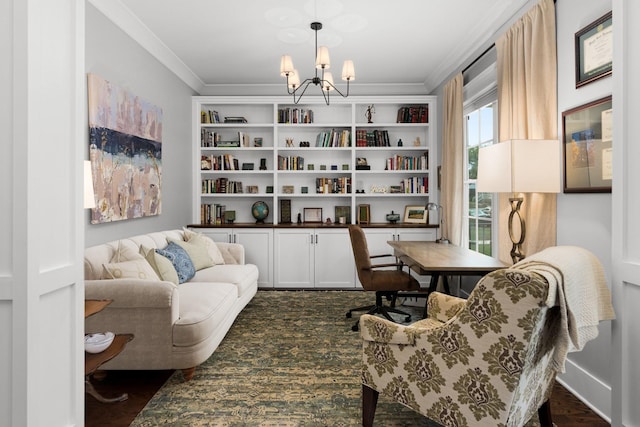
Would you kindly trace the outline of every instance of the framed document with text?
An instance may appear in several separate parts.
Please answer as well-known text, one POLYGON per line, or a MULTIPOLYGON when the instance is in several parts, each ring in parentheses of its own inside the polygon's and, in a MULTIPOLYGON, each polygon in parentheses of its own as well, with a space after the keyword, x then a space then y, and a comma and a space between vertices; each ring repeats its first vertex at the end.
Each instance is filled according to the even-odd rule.
POLYGON ((612 12, 608 13, 585 27, 575 34, 576 77, 576 88, 611 74, 612 73, 613 41, 612 12))

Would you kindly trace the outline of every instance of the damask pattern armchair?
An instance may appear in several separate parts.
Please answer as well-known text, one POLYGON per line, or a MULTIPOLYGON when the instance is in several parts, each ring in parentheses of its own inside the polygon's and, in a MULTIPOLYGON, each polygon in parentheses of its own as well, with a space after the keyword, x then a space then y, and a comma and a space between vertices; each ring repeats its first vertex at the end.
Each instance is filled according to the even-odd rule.
POLYGON ((551 418, 548 403, 556 373, 551 364, 553 353, 553 325, 558 323, 559 309, 545 305, 549 284, 538 273, 506 268, 489 274, 480 281, 467 300, 435 292, 428 298, 428 318, 406 327, 374 316, 363 315, 360 320, 360 328, 363 339, 363 426, 372 426, 378 394, 381 393, 447 427, 496 426, 523 426, 537 411, 541 416, 541 424, 551 426, 551 418))

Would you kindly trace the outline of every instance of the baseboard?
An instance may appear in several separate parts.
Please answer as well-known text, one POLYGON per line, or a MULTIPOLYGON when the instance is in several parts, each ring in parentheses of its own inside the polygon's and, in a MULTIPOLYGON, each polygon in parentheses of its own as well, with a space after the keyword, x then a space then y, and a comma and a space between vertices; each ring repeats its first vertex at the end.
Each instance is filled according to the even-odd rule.
POLYGON ((611 400, 612 392, 611 387, 592 375, 567 358, 565 365, 565 372, 557 377, 557 381, 570 392, 607 422, 611 423, 611 400))

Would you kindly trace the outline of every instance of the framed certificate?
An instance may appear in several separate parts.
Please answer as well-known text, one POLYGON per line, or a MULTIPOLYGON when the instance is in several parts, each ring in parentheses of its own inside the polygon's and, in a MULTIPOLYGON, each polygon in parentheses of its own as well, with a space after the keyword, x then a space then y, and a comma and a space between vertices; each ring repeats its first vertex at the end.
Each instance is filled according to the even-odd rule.
POLYGON ((569 110, 562 113, 564 173, 564 193, 610 193, 612 188, 612 149, 613 145, 612 102, 612 97, 609 96, 569 110))
POLYGON ((611 74, 612 70, 613 44, 612 11, 608 13, 585 27, 575 34, 576 77, 576 88, 611 74))

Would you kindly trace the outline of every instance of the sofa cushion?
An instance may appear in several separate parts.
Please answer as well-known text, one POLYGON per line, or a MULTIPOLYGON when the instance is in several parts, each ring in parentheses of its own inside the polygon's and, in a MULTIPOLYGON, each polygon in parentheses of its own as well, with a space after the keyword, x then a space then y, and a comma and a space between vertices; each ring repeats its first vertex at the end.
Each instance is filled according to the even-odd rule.
POLYGON ((160 280, 160 279, 151 266, 143 257, 137 260, 127 261, 116 263, 108 263, 103 265, 103 278, 108 279, 119 279, 126 278, 146 280, 160 280))
POLYGON ((151 266, 154 270, 161 280, 170 282, 175 284, 179 284, 179 280, 176 269, 175 269, 171 260, 155 251, 155 249, 146 247, 145 245, 140 245, 140 252, 151 266))
POLYGON ((157 253, 168 258, 172 263, 177 273, 180 285, 193 277, 195 273, 195 268, 188 254, 183 248, 172 242, 170 242, 165 249, 156 249, 157 253))
POLYGON ((180 240, 169 238, 166 240, 170 243, 172 242, 183 248, 187 253, 191 259, 194 265, 196 271, 200 270, 204 268, 210 267, 214 265, 214 263, 207 249, 204 245, 200 244, 196 244, 192 241, 188 242, 180 240))
POLYGON ((206 236, 201 233, 197 233, 188 229, 184 228, 183 230, 185 239, 184 240, 190 243, 202 246, 206 248, 213 261, 213 264, 217 265, 220 264, 225 264, 225 259, 219 248, 215 242, 210 237, 206 236))
POLYGON ((126 261, 137 260, 144 258, 137 250, 135 247, 120 240, 117 245, 117 247, 109 263, 117 263, 126 261))
POLYGON ((179 300, 179 318, 174 325, 173 332, 173 346, 186 347, 193 346, 209 338, 214 330, 221 324, 233 308, 238 297, 237 288, 233 285, 226 283, 200 283, 191 281, 178 286, 179 300))
POLYGON ((250 292, 255 286, 259 274, 257 266, 250 264, 219 265, 198 271, 191 280, 193 282, 203 282, 210 283, 214 286, 223 283, 230 283, 237 287, 239 296, 243 296, 246 292, 250 292))

